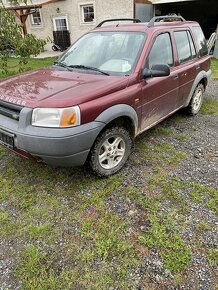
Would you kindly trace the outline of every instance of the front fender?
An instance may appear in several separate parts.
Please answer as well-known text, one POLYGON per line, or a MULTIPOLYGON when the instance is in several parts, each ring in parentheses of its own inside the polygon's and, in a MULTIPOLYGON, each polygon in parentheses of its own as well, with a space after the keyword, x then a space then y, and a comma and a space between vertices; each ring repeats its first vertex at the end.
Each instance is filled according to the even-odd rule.
POLYGON ((112 106, 111 107, 107 109, 98 116, 95 120, 95 121, 100 122, 107 124, 116 119, 120 117, 129 117, 132 121, 134 125, 135 129, 135 135, 137 134, 138 126, 138 117, 136 112, 131 106, 124 104, 120 104, 112 106))

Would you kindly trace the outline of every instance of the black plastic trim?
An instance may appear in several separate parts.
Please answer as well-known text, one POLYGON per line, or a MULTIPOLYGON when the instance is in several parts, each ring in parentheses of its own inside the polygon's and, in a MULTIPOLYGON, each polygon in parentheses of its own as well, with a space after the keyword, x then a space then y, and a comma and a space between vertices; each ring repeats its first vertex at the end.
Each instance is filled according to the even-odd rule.
POLYGON ((0 100, 0 106, 4 106, 3 107, 18 111, 20 111, 24 108, 21 106, 10 103, 0 100))
POLYGON ((12 134, 0 129, 0 144, 1 144, 9 148, 12 148, 13 150, 14 146, 14 134, 12 134))
POLYGON ((20 114, 18 113, 21 113, 16 111, 0 106, 0 114, 1 114, 8 117, 13 119, 15 120, 19 120, 19 116, 20 114))
POLYGON ((134 19, 130 18, 119 18, 117 19, 108 19, 101 22, 96 26, 96 28, 100 28, 103 24, 107 22, 120 21, 133 21, 134 23, 138 23, 142 22, 138 19, 132 18, 134 19))
POLYGON ((18 121, 19 120, 20 112, 22 109, 22 107, 17 105, 5 102, 1 100, 0 101, 0 114, 6 116, 10 118, 18 121))

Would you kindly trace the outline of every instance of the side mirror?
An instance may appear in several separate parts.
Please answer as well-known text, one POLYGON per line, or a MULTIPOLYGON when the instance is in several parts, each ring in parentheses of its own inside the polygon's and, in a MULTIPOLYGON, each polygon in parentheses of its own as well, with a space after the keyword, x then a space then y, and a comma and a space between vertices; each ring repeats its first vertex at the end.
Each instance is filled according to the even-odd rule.
POLYGON ((156 64, 158 65, 153 65, 151 69, 145 68, 143 71, 143 78, 156 77, 161 77, 170 75, 170 67, 168 65, 162 64, 156 64))

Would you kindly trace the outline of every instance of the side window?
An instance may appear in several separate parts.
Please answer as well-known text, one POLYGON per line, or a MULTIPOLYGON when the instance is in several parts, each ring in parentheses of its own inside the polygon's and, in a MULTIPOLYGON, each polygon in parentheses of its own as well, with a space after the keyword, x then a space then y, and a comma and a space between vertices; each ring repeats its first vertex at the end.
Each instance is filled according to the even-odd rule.
POLYGON ((164 33, 159 35, 158 35, 152 47, 147 60, 147 68, 152 68, 153 65, 158 64, 166 64, 172 67, 174 62, 173 59, 173 55, 171 42, 169 33, 164 33))
POLYGON ((200 27, 198 26, 194 27, 192 29, 198 45, 199 47, 199 51, 201 56, 207 55, 208 54, 208 50, 206 40, 202 31, 200 27))
POLYGON ((179 62, 182 63, 186 62, 192 59, 192 55, 190 46, 188 36, 187 31, 176 31, 178 32, 174 32, 175 39, 176 43, 177 50, 178 52, 179 62))
POLYGON ((193 40, 189 31, 187 32, 188 34, 188 36, 191 50, 192 58, 195 58, 197 56, 195 48, 193 41, 193 40))

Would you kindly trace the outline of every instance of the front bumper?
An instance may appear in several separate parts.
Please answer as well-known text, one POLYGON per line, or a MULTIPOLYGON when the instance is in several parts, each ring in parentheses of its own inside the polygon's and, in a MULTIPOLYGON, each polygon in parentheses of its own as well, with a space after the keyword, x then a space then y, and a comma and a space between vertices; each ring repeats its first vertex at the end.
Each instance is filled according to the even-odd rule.
POLYGON ((75 127, 67 128, 49 128, 35 127, 31 125, 32 109, 27 108, 23 108, 20 113, 20 119, 17 121, 3 115, 0 115, 0 130, 6 134, 14 135, 14 151, 22 152, 27 152, 26 155, 30 154, 35 158, 55 166, 75 166, 84 165, 90 150, 93 145, 95 140, 105 125, 104 123, 98 122, 93 122, 75 127))

